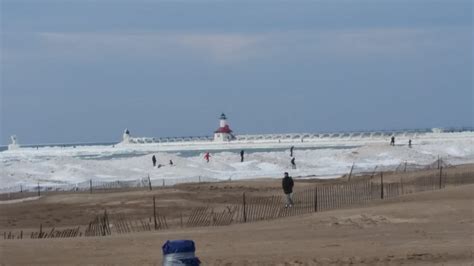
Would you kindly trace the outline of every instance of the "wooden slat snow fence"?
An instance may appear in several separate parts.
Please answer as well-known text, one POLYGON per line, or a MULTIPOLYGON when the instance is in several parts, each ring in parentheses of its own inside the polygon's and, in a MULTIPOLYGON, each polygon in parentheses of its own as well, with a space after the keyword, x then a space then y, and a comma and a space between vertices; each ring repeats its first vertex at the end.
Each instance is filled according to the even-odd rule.
MULTIPOLYGON (((74 228, 56 229, 55 227, 51 228, 53 229, 43 230, 42 225, 40 225, 39 231, 30 232, 29 237, 32 239, 36 239, 59 238, 69 238, 78 237, 82 236, 82 232, 80 230, 80 226, 74 228)), ((8 240, 15 239, 22 239, 28 236, 22 229, 19 233, 11 232, 3 232, 3 238, 8 240)))
POLYGON ((434 174, 413 178, 408 181, 404 181, 402 176, 398 182, 391 181, 384 183, 383 172, 370 178, 355 180, 349 182, 336 184, 321 184, 311 188, 295 191, 293 196, 294 206, 286 208, 285 205, 286 197, 282 194, 263 197, 244 193, 241 207, 236 221, 245 222, 250 222, 273 219, 281 217, 292 216, 315 212, 325 211, 366 204, 371 201, 387 199, 393 198, 408 194, 442 189, 449 185, 455 186, 474 183, 474 173, 453 174, 449 175, 441 168, 434 174))
POLYGON ((157 216, 157 225, 155 229, 154 221, 152 217, 145 219, 128 219, 122 214, 117 214, 111 223, 112 232, 119 234, 124 234, 138 232, 160 230, 168 229, 166 218, 163 216, 157 216))
POLYGON ((186 223, 186 227, 211 226, 215 226, 228 225, 236 220, 239 206, 226 206, 222 211, 217 211, 213 208, 209 207, 201 207, 193 210, 186 223))
MULTIPOLYGON (((354 179, 350 181, 333 184, 318 184, 311 188, 295 190, 293 197, 294 206, 285 208, 286 197, 281 193, 263 196, 250 193, 242 193, 242 203, 228 206, 214 206, 200 207, 193 209, 187 217, 180 216, 179 227, 223 226, 238 223, 247 223, 318 212, 363 205, 371 201, 389 199, 412 193, 442 189, 448 186, 456 186, 474 183, 474 173, 449 173, 442 167, 433 173, 418 177, 404 180, 405 176, 401 176, 399 181, 390 180, 390 182, 384 181, 384 173, 373 174, 365 179, 354 179)), ((113 234, 120 234, 167 229, 176 226, 176 222, 170 226, 165 216, 159 215, 156 210, 155 199, 153 197, 153 217, 142 219, 130 219, 122 214, 115 214, 110 218, 106 210, 102 215, 96 215, 82 233, 79 227, 64 229, 53 229, 43 230, 42 224, 39 231, 29 234, 30 238, 39 239, 90 236, 107 236, 113 234)), ((22 231, 17 233, 11 232, 3 232, 3 239, 22 239, 29 235, 22 231)))
POLYGON ((232 223, 261 221, 316 212, 326 211, 360 205, 373 201, 393 198, 408 194, 441 189, 448 185, 474 184, 474 174, 460 174, 447 176, 441 166, 438 173, 419 177, 404 181, 402 176, 398 182, 393 181, 388 182, 384 181, 383 173, 366 178, 338 184, 321 184, 314 187, 295 191, 293 197, 294 207, 285 207, 286 197, 282 194, 263 196, 247 193, 242 194, 242 205, 227 206, 225 210, 217 211, 212 207, 200 207, 193 210, 184 225, 186 227, 228 225, 232 223))
POLYGON ((31 239, 36 239, 57 238, 70 238, 83 236, 79 226, 75 228, 63 229, 55 229, 54 227, 50 230, 43 231, 41 227, 39 232, 32 232, 30 236, 31 239))
POLYGON ((104 211, 104 213, 105 214, 96 216, 94 220, 91 221, 85 231, 84 235, 87 236, 106 236, 111 234, 110 226, 107 211, 104 211))

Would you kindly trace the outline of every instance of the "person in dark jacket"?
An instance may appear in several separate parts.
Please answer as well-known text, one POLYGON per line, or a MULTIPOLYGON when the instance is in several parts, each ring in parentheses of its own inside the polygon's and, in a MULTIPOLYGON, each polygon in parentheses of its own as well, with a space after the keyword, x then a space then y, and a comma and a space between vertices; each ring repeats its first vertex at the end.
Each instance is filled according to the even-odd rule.
POLYGON ((395 146, 395 136, 392 136, 391 139, 390 145, 393 146, 395 146))
POLYGON ((293 157, 294 146, 291 146, 290 149, 290 157, 293 157))
POLYGON ((156 165, 157 160, 156 159, 155 155, 153 155, 152 158, 153 167, 157 166, 156 165))
POLYGON ((241 150, 240 152, 241 162, 244 162, 244 150, 241 150))
POLYGON ((285 207, 291 207, 293 206, 293 202, 292 197, 294 183, 292 178, 291 178, 287 172, 284 173, 284 177, 282 180, 282 185, 283 191, 286 197, 286 202, 285 207))
POLYGON ((295 169, 296 169, 295 157, 292 157, 291 162, 292 168, 295 169))

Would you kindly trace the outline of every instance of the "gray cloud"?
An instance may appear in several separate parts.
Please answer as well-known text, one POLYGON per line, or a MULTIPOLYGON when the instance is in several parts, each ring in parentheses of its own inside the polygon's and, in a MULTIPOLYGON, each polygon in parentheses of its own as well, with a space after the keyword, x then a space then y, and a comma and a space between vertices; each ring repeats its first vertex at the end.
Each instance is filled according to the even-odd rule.
POLYGON ((31 47, 22 47, 19 52, 15 44, 3 50, 6 60, 15 55, 23 57, 33 56, 51 56, 60 57, 65 60, 93 61, 103 55, 113 55, 125 57, 151 58, 176 57, 186 57, 211 61, 220 64, 238 63, 246 60, 271 58, 276 56, 288 54, 297 56, 314 55, 320 55, 338 57, 398 55, 407 55, 428 49, 442 49, 447 45, 458 42, 472 42, 469 37, 469 28, 456 27, 443 29, 443 33, 438 29, 410 28, 376 28, 345 30, 283 31, 279 32, 245 33, 201 33, 167 32, 119 33, 67 33, 59 32, 23 33, 31 43, 31 47))

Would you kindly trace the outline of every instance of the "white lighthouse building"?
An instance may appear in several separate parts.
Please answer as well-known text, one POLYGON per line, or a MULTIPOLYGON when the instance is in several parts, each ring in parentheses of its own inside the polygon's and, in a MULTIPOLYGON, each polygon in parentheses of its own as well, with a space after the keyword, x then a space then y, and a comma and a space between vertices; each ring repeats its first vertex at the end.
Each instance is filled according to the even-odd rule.
POLYGON ((131 143, 130 142, 131 137, 130 132, 128 129, 125 129, 123 135, 122 143, 127 144, 131 143))
POLYGON ((214 141, 219 142, 227 142, 232 140, 235 139, 234 134, 233 136, 232 131, 229 126, 227 122, 227 119, 224 113, 222 113, 220 117, 220 126, 214 133, 214 141))
POLYGON ((12 135, 11 138, 12 143, 8 145, 8 150, 14 150, 19 148, 20 147, 17 141, 18 141, 16 135, 12 135))

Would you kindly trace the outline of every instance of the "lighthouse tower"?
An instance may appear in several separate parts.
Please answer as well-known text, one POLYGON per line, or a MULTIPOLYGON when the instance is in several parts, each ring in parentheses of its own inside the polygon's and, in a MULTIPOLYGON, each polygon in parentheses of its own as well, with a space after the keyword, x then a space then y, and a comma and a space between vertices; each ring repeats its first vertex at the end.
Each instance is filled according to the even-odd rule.
POLYGON ((131 143, 130 142, 131 137, 130 135, 130 131, 127 129, 125 129, 123 134, 123 138, 122 143, 127 144, 131 143))
POLYGON ((12 143, 8 145, 8 150, 14 150, 19 148, 20 147, 17 141, 17 139, 16 135, 12 135, 11 138, 12 143))
POLYGON ((229 126, 227 122, 227 119, 224 113, 222 113, 220 117, 220 126, 214 133, 214 141, 219 142, 227 142, 232 140, 236 138, 232 135, 232 131, 229 126))

